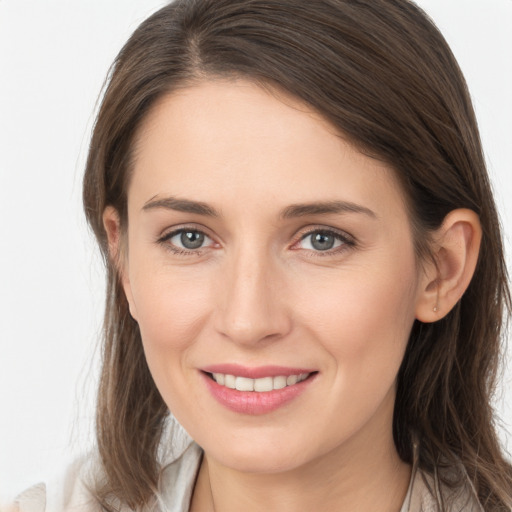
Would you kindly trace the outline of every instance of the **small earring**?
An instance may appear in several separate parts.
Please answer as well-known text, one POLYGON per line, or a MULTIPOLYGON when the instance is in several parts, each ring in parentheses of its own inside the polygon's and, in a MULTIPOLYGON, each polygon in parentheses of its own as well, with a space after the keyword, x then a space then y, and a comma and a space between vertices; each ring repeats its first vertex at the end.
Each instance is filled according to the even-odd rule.
POLYGON ((434 306, 433 310, 434 312, 438 312, 438 307, 436 306, 434 306))

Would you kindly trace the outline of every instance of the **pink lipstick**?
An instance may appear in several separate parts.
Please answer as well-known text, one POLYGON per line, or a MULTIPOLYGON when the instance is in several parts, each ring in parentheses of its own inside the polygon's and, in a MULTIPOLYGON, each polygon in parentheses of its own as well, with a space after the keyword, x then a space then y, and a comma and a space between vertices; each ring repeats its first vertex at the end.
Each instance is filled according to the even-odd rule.
POLYGON ((304 392, 318 374, 316 370, 304 368, 294 368, 277 366, 246 367, 233 364, 210 365, 201 369, 201 374, 210 393, 219 403, 234 412, 251 415, 258 415, 271 412, 285 405, 304 392))

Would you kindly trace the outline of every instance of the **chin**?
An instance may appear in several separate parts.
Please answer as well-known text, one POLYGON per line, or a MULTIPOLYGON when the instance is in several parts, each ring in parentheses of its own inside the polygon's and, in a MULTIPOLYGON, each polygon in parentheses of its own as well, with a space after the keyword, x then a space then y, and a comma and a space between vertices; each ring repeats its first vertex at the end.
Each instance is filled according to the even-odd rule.
POLYGON ((241 473, 262 474, 269 474, 282 473, 293 470, 304 464, 304 460, 298 460, 298 457, 294 453, 285 454, 277 452, 263 454, 255 450, 251 451, 247 450, 241 450, 235 453, 227 453, 221 454, 217 461, 223 465, 241 473))
POLYGON ((307 463, 310 458, 314 458, 316 450, 310 441, 307 453, 304 448, 306 442, 291 438, 288 431, 287 437, 266 435, 261 431, 260 436, 246 436, 235 439, 229 438, 220 440, 216 443, 212 443, 211 438, 202 446, 208 456, 214 459, 219 463, 234 470, 245 473, 268 474, 285 472, 293 470, 307 463), (310 452, 312 457, 307 457, 310 452))

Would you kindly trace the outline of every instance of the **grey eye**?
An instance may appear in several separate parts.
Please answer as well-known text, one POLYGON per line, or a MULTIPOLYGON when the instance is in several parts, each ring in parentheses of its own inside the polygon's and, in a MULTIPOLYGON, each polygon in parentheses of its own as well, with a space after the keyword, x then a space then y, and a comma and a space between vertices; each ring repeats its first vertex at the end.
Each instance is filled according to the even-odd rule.
POLYGON ((162 243, 167 243, 172 247, 184 250, 191 251, 202 248, 206 245, 212 244, 212 239, 200 231, 191 229, 179 229, 163 237, 160 241, 162 243))
POLYGON ((183 248, 188 249, 195 249, 200 248, 203 244, 205 240, 205 235, 199 232, 195 231, 183 231, 178 235, 172 238, 177 238, 179 235, 179 241, 183 248))
POLYGON ((333 233, 318 231, 307 234, 301 241, 301 244, 303 249, 318 251, 327 251, 334 248, 341 246, 345 243, 341 236, 333 233))
POLYGON ((334 247, 335 240, 334 236, 327 234, 319 233, 311 235, 311 243, 314 248, 318 250, 328 250, 334 247))

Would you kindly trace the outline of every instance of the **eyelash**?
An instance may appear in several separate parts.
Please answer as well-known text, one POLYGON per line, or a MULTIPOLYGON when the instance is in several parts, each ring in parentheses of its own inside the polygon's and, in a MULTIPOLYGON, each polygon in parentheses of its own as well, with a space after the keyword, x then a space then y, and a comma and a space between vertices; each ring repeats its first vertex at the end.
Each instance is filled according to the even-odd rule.
POLYGON ((189 232, 196 233, 204 236, 211 239, 205 232, 197 228, 191 227, 183 227, 165 234, 157 240, 157 243, 164 245, 166 249, 177 255, 185 256, 194 255, 199 256, 203 254, 203 250, 206 247, 201 247, 195 250, 180 248, 169 242, 174 236, 184 233, 189 232))
MULTIPOLYGON (((336 241, 340 241, 341 243, 338 247, 322 251, 318 250, 308 250, 313 257, 326 257, 338 255, 354 247, 356 243, 354 238, 346 233, 331 229, 319 228, 315 228, 302 233, 298 241, 293 244, 294 246, 300 242, 315 234, 334 237, 336 241)), ((298 248, 293 250, 299 250, 298 248)))
MULTIPOLYGON (((314 234, 319 234, 334 237, 337 241, 341 241, 341 245, 333 249, 329 249, 324 251, 316 250, 307 250, 315 257, 323 257, 337 255, 355 246, 356 242, 353 237, 343 232, 331 229, 319 228, 315 228, 301 234, 298 240, 294 242, 292 247, 298 243, 306 239, 314 234)), ((182 227, 168 233, 157 239, 157 243, 163 245, 174 254, 182 256, 187 256, 192 255, 201 256, 207 247, 201 247, 196 250, 180 248, 169 242, 174 236, 188 232, 199 234, 211 239, 205 232, 200 229, 192 227, 182 227)))

